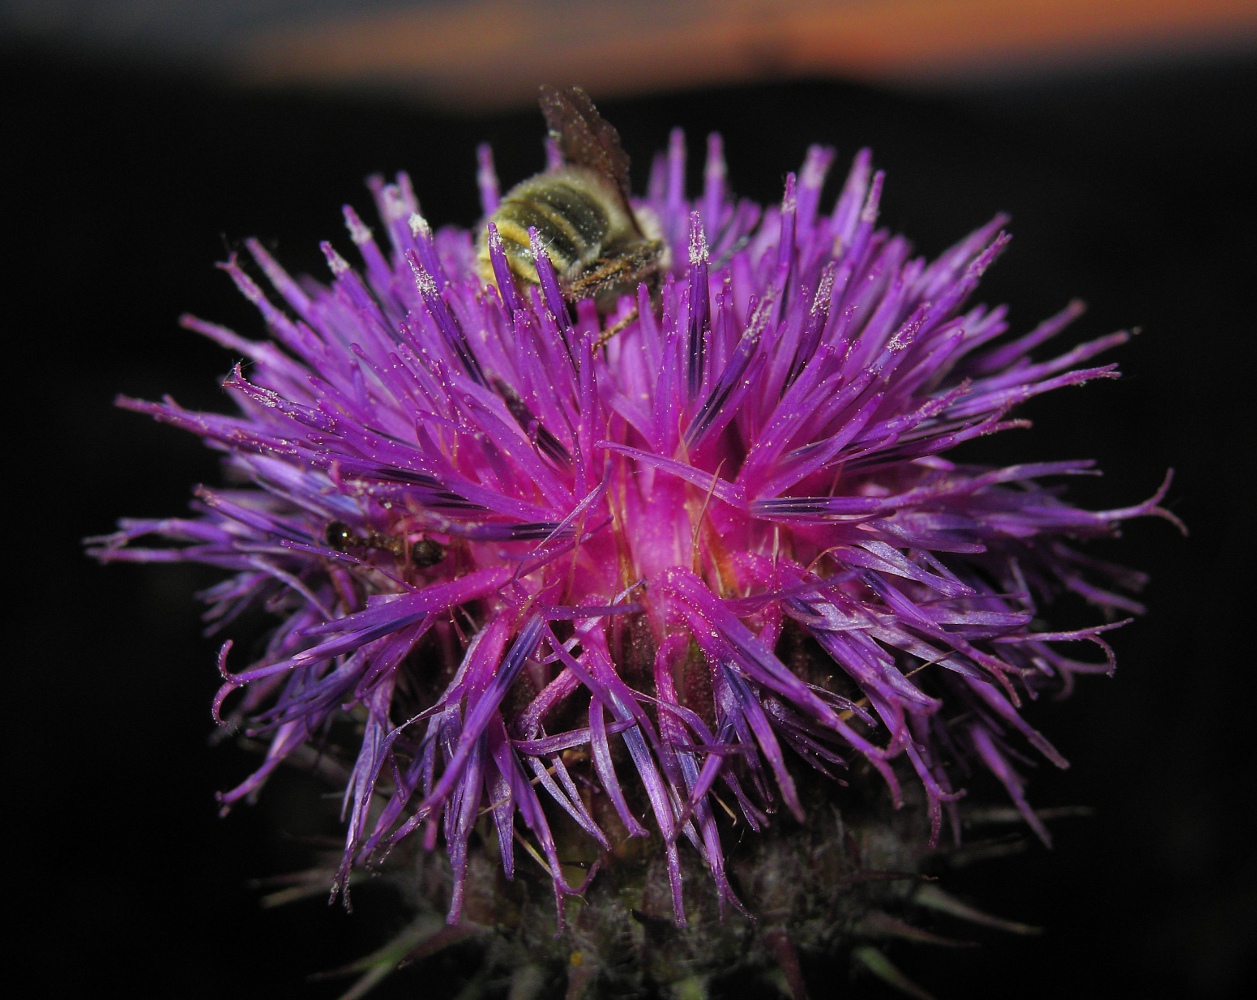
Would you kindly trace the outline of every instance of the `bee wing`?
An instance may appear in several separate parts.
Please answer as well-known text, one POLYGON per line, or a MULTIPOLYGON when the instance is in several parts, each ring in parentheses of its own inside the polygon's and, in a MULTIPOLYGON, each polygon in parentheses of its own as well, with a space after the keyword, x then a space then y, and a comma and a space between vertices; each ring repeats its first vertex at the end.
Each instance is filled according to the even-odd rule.
POLYGON ((567 162, 592 170, 613 182, 630 219, 636 220, 630 205, 629 158, 622 148, 617 130, 601 116, 585 91, 576 86, 560 89, 547 84, 540 87, 540 106, 548 126, 567 162))

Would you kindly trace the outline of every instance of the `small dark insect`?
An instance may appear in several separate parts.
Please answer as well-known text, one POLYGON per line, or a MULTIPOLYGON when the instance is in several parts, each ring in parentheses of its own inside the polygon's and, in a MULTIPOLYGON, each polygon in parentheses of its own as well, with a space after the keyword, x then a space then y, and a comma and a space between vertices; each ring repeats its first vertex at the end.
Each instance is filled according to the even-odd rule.
POLYGON ((329 523, 325 531, 325 539, 329 547, 342 552, 346 551, 351 548, 363 544, 361 540, 353 533, 349 526, 339 520, 329 523))
MULTIPOLYGON (((399 559, 405 558, 407 554, 405 537, 392 536, 370 531, 364 536, 356 534, 348 525, 340 521, 332 521, 327 526, 324 533, 325 541, 330 548, 340 552, 348 552, 356 548, 387 551, 399 559)), ((436 565, 445 558, 445 547, 434 540, 423 538, 410 545, 409 559, 415 566, 426 568, 436 565)))
MULTIPOLYGON (((508 191, 489 220, 497 229, 516 284, 538 284, 538 276, 527 230, 534 227, 556 270, 568 301, 592 298, 603 313, 611 312, 620 296, 633 293, 641 281, 652 285, 667 267, 668 250, 655 219, 647 212, 635 212, 630 203, 629 162, 615 129, 601 117, 588 95, 579 86, 561 89, 543 85, 540 100, 542 112, 565 161, 562 167, 533 176, 508 191)), ((496 285, 485 228, 479 242, 479 268, 485 282, 496 285)))
POLYGON ((411 552, 412 563, 422 568, 426 568, 436 565, 445 558, 445 547, 430 539, 421 539, 412 545, 411 552))

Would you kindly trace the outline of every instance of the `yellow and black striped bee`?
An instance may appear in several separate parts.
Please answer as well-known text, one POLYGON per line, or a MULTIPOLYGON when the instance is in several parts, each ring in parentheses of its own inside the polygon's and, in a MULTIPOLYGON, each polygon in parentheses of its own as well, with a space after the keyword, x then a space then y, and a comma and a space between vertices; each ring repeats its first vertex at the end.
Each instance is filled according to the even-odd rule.
MULTIPOLYGON (((563 293, 570 302, 592 297, 603 313, 611 312, 620 296, 635 292, 639 282, 654 283, 667 266, 667 248, 654 219, 647 212, 636 213, 630 204, 629 161, 615 129, 601 117, 588 95, 579 86, 564 89, 542 86, 540 103, 543 115, 565 161, 562 167, 529 178, 508 191, 489 220, 500 233, 507 261, 517 285, 537 284, 539 280, 527 230, 535 228, 558 274, 563 293)), ((496 285, 485 228, 479 242, 479 267, 484 281, 496 285)))

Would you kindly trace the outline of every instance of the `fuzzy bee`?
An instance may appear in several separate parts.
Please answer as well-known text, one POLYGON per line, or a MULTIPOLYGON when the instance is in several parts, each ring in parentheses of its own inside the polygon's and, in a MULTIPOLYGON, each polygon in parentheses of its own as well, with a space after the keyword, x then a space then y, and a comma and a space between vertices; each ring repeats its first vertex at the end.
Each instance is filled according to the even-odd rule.
MULTIPOLYGON (((512 275, 519 286, 539 283, 528 228, 535 228, 560 278, 561 287, 569 302, 592 297, 604 315, 612 310, 620 296, 634 292, 641 281, 652 285, 667 267, 668 252, 655 219, 648 212, 635 212, 630 203, 629 158, 622 148, 617 131, 601 117, 588 95, 577 86, 562 90, 543 85, 540 100, 542 113, 563 157, 565 165, 531 177, 508 191, 489 220, 499 233, 512 275)), ((479 241, 479 268, 485 282, 496 285, 485 227, 479 241)))

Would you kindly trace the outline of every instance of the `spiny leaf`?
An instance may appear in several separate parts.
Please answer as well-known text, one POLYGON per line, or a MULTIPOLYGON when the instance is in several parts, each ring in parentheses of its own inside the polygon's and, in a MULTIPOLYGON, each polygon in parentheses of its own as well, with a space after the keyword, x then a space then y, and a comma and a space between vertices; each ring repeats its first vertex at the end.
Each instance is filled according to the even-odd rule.
POLYGON ((921 1000, 936 1000, 933 996, 904 975, 882 952, 870 945, 861 945, 852 951, 852 959, 862 965, 879 978, 905 995, 921 1000))
POLYGON ((974 947, 977 943, 956 940, 927 931, 881 911, 874 910, 865 915, 858 923, 857 929, 861 934, 872 937, 882 937, 897 938, 923 944, 945 947, 974 947))
POLYGON ((1036 935, 1042 932, 1039 927, 996 917, 979 910, 946 893, 935 884, 921 885, 913 896, 913 901, 924 907, 948 914, 966 921, 1020 935, 1036 935))

